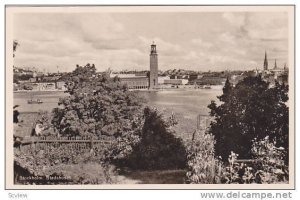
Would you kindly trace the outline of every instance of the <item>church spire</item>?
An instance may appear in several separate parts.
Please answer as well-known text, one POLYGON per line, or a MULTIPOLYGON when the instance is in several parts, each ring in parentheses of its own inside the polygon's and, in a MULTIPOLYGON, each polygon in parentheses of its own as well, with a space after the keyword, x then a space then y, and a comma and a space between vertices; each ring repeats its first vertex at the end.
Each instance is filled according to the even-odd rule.
POLYGON ((265 50, 265 54, 264 65, 264 70, 268 70, 268 62, 267 57, 267 53, 265 50))
POLYGON ((278 69, 277 68, 276 58, 275 60, 274 69, 278 69))

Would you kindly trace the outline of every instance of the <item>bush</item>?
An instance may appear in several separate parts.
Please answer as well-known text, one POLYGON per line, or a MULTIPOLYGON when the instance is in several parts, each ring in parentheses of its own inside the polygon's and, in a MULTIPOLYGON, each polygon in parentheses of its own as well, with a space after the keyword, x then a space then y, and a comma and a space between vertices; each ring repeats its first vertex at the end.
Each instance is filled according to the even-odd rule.
MULTIPOLYGON (((223 89, 223 94, 217 98, 221 101, 221 105, 213 102, 208 106, 211 109, 210 114, 214 119, 211 124, 209 132, 215 136, 216 144, 215 149, 218 156, 220 155, 225 160, 232 150, 233 151, 239 154, 241 158, 246 159, 251 158, 251 150, 252 140, 255 138, 262 139, 268 136, 272 139, 276 140, 277 144, 284 147, 288 151, 288 139, 289 129, 288 124, 289 114, 286 102, 288 101, 288 86, 276 82, 274 87, 270 87, 269 83, 263 80, 261 76, 250 77, 245 78, 234 86, 227 80, 223 89)), ((288 153, 286 157, 288 160, 288 153)))
POLYGON ((69 145, 64 145, 57 147, 48 147, 48 150, 39 150, 31 148, 26 151, 15 150, 15 165, 29 173, 25 174, 18 174, 21 176, 34 176, 45 177, 41 180, 34 180, 26 182, 22 181, 17 181, 23 184, 101 184, 114 183, 116 174, 114 167, 102 161, 104 153, 98 149, 93 149, 92 151, 80 150, 73 148, 69 145), (62 177, 62 180, 56 181, 50 181, 46 178, 50 176, 62 177))
POLYGON ((147 107, 144 110, 144 115, 145 119, 142 131, 141 140, 137 145, 133 147, 133 152, 128 158, 125 162, 132 168, 137 169, 148 169, 152 170, 161 169, 180 169, 185 168, 186 164, 186 157, 187 153, 184 145, 181 139, 175 137, 173 131, 169 128, 177 122, 174 118, 164 119, 162 114, 155 109, 147 107))
POLYGON ((187 163, 188 167, 187 178, 187 182, 190 183, 198 184, 200 183, 205 184, 220 183, 220 179, 222 171, 222 162, 215 158, 214 150, 214 146, 215 142, 214 137, 210 134, 208 134, 203 131, 195 131, 194 136, 195 136, 191 144, 190 148, 188 152, 188 161, 187 163))
POLYGON ((281 147, 276 147, 276 141, 271 141, 269 137, 268 136, 261 140, 254 139, 253 141, 252 150, 253 155, 256 160, 257 166, 257 172, 259 176, 259 182, 264 183, 271 183, 284 182, 288 181, 288 173, 289 175, 288 166, 284 163, 286 152, 285 148, 281 147))
POLYGON ((57 176, 64 177, 66 177, 68 181, 69 180, 68 184, 81 184, 79 185, 86 184, 116 184, 117 182, 117 174, 116 174, 114 166, 110 165, 95 163, 92 162, 90 163, 70 165, 62 165, 56 166, 52 168, 48 171, 45 173, 50 174, 57 176))
POLYGON ((47 149, 40 149, 32 148, 19 150, 15 149, 15 160, 23 164, 21 165, 23 166, 33 173, 42 174, 45 167, 53 166, 61 164, 74 164, 92 162, 99 162, 102 160, 104 160, 102 151, 98 149, 94 149, 90 151, 83 149, 78 149, 71 146, 71 144, 63 144, 65 145, 58 146, 52 145, 47 147, 47 149))
POLYGON ((248 164, 240 163, 236 162, 239 155, 231 151, 230 155, 228 157, 228 161, 227 165, 222 171, 221 182, 227 184, 239 184, 250 183, 255 182, 255 177, 253 174, 252 168, 247 165, 248 164))
POLYGON ((229 166, 224 169, 221 180, 224 183, 231 184, 235 183, 244 184, 258 183, 259 184, 269 184, 280 183, 288 182, 288 166, 285 165, 284 161, 285 149, 282 147, 277 148, 275 145, 277 143, 271 141, 268 136, 261 140, 254 139, 253 142, 251 151, 254 159, 250 162, 246 163, 237 162, 238 154, 231 152, 228 159, 229 166))
POLYGON ((96 66, 88 64, 85 66, 77 66, 73 72, 69 73, 62 78, 66 82, 67 92, 71 95, 59 100, 60 107, 53 110, 53 114, 52 123, 56 130, 63 136, 101 136, 113 144, 105 149, 107 160, 111 160, 123 157, 130 153, 133 145, 138 141, 141 132, 142 116, 142 105, 143 100, 135 92, 129 91, 127 87, 116 78, 111 79, 106 73, 96 73, 96 66))

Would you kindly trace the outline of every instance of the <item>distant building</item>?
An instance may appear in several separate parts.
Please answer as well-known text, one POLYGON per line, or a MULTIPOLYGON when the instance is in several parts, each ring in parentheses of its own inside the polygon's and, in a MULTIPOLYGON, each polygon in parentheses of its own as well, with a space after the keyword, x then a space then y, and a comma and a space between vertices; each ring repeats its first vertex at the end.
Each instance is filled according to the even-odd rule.
POLYGON ((190 81, 190 84, 203 85, 223 85, 223 84, 226 80, 226 78, 224 78, 213 76, 205 76, 201 77, 203 78, 197 79, 190 81))
POLYGON ((166 79, 164 80, 164 84, 177 85, 185 85, 189 82, 188 81, 187 79, 168 79, 170 80, 166 79))
POLYGON ((156 46, 154 43, 151 45, 150 58, 150 68, 149 85, 149 89, 154 89, 158 87, 158 55, 156 50, 156 46))
POLYGON ((115 74, 110 72, 110 76, 111 78, 116 77, 118 77, 122 83, 126 84, 129 89, 136 90, 153 89, 157 89, 159 88, 159 84, 164 84, 164 79, 170 79, 170 77, 158 77, 158 55, 156 50, 156 46, 154 43, 151 45, 150 56, 150 72, 148 75, 147 72, 139 72, 121 73, 115 74))
POLYGON ((188 79, 190 80, 188 81, 196 80, 194 79, 202 78, 197 75, 199 74, 190 74, 188 79))
POLYGON ((37 77, 42 77, 44 74, 41 72, 34 71, 32 75, 34 78, 37 77))
POLYGON ((277 62, 277 61, 275 58, 274 67, 271 69, 269 69, 268 66, 267 53, 265 52, 264 66, 264 70, 260 73, 263 79, 268 82, 272 85, 276 82, 274 81, 280 81, 278 82, 288 84, 288 69, 285 63, 283 68, 278 67, 277 62))
POLYGON ((65 82, 61 81, 57 81, 56 84, 56 89, 65 91, 66 89, 65 82))
POLYGON ((60 76, 46 76, 42 78, 42 81, 45 82, 55 82, 59 80, 60 76))
POLYGON ((56 84, 54 83, 48 83, 42 82, 44 83, 31 83, 25 84, 29 87, 34 91, 52 91, 56 90, 56 84))
POLYGON ((281 74, 281 75, 277 77, 277 81, 281 83, 283 83, 287 85, 288 85, 288 73, 283 73, 285 74, 281 74))
POLYGON ((170 80, 170 77, 168 76, 158 76, 158 83, 159 85, 164 84, 165 79, 166 80, 170 80))
POLYGON ((149 81, 148 77, 136 76, 132 77, 121 78, 121 83, 123 83, 127 85, 128 89, 139 90, 144 89, 148 89, 149 87, 149 81))
POLYGON ((37 82, 37 78, 35 77, 31 78, 29 78, 29 82, 37 82))
POLYGON ((142 75, 143 74, 110 74, 110 76, 111 78, 116 77, 120 78, 121 83, 126 84, 129 90, 130 89, 135 90, 148 89, 149 87, 149 79, 146 74, 142 75))
POLYGON ((135 74, 117 74, 111 73, 110 76, 111 78, 116 77, 120 78, 122 80, 124 78, 130 78, 138 76, 135 74))

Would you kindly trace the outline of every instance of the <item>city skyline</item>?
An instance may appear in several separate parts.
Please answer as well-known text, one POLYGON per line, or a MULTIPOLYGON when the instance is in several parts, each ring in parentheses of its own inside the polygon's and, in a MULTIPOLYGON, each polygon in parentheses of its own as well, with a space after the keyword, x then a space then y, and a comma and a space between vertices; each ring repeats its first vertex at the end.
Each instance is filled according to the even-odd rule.
POLYGON ((265 50, 268 54, 269 68, 273 68, 276 59, 278 68, 282 68, 286 62, 288 67, 288 17, 286 13, 280 12, 217 12, 165 13, 158 13, 29 13, 15 14, 13 38, 20 43, 18 47, 14 61, 16 67, 35 67, 41 71, 45 70, 51 72, 57 71, 57 66, 63 71, 71 71, 75 68, 76 64, 83 65, 87 63, 94 63, 98 71, 103 71, 109 68, 113 70, 149 70, 149 46, 155 41, 159 59, 159 70, 165 70, 174 68, 189 69, 199 71, 248 70, 256 68, 263 68, 265 50))

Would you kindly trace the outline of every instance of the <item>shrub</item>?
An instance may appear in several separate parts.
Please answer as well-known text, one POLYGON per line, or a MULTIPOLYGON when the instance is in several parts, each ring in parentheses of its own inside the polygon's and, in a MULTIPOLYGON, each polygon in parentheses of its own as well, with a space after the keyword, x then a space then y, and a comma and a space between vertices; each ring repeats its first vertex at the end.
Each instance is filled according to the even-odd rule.
POLYGON ((46 173, 49 174, 56 175, 54 176, 66 177, 69 182, 68 184, 81 184, 79 185, 86 184, 116 184, 117 182, 117 174, 116 174, 114 166, 105 164, 103 163, 94 163, 93 162, 84 164, 83 163, 72 165, 62 165, 56 166, 47 171, 46 173))
MULTIPOLYGON (((27 175, 34 176, 45 177, 41 180, 24 182, 24 181, 19 182, 23 184, 94 184, 115 183, 115 179, 116 173, 114 167, 108 163, 102 162, 103 158, 103 153, 97 149, 93 149, 93 151, 88 152, 85 150, 79 150, 75 148, 72 148, 68 145, 64 145, 59 147, 51 147, 47 150, 39 150, 31 148, 26 151, 15 150, 15 165, 19 166, 27 172, 27 175), (57 181, 50 181, 46 178, 50 176, 62 177, 64 179, 57 181)), ((19 175, 24 176, 24 173, 19 175)))
POLYGON ((256 160, 257 170, 259 180, 258 181, 262 183, 271 183, 284 182, 288 181, 288 173, 289 175, 288 166, 284 163, 286 152, 285 148, 281 147, 276 147, 276 141, 272 141, 268 136, 261 140, 257 140, 256 137, 253 141, 252 150, 253 155, 256 160))
POLYGON ((252 168, 243 163, 238 163, 236 162, 239 155, 231 151, 230 155, 228 157, 228 165, 224 168, 223 169, 221 180, 222 183, 229 184, 235 184, 252 183, 252 178, 255 177, 251 174, 253 173, 249 173, 252 169, 252 168))
POLYGON ((285 165, 284 160, 285 150, 282 146, 278 148, 275 146, 276 142, 272 142, 268 136, 261 140, 254 139, 253 142, 251 151, 254 159, 250 162, 247 163, 243 162, 237 162, 238 155, 233 152, 229 155, 228 162, 229 166, 224 169, 221 180, 224 183, 231 184, 235 183, 244 184, 258 183, 259 184, 268 184, 284 182, 288 182, 288 166, 285 165))
POLYGON ((188 151, 188 157, 187 155, 188 160, 187 165, 188 165, 187 180, 188 183, 193 183, 198 184, 200 183, 205 184, 220 183, 221 179, 220 179, 222 171, 222 162, 215 158, 214 150, 214 146, 215 142, 214 137, 210 134, 208 134, 203 131, 195 131, 194 135, 193 140, 188 151))
POLYGON ((133 147, 133 151, 132 153, 125 162, 127 162, 129 166, 135 169, 148 169, 152 170, 159 169, 180 169, 186 167, 186 150, 184 145, 181 139, 174 136, 174 132, 169 127, 176 124, 176 120, 172 117, 169 119, 164 119, 164 116, 155 109, 147 107, 144 110, 144 117, 145 119, 142 131, 141 140, 137 145, 133 147))

